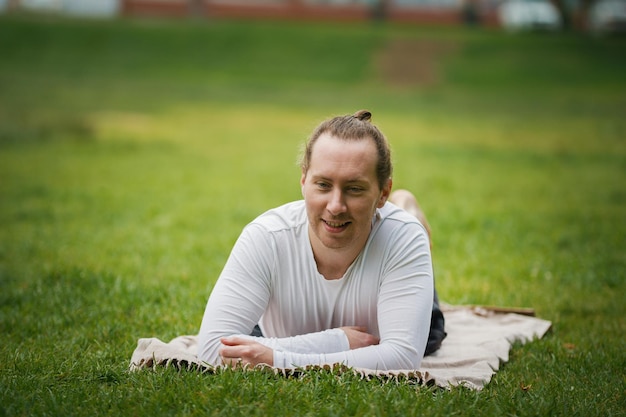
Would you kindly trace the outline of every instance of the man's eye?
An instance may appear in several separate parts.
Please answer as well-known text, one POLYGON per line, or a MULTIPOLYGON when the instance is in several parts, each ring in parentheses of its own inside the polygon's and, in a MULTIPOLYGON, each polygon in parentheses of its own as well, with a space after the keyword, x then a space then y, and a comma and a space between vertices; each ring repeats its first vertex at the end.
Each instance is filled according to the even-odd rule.
POLYGON ((363 188, 359 187, 351 187, 347 190, 351 193, 360 193, 364 191, 363 188))
POLYGON ((317 184, 318 188, 323 189, 329 189, 330 187, 331 186, 327 183, 322 182, 318 182, 317 184))

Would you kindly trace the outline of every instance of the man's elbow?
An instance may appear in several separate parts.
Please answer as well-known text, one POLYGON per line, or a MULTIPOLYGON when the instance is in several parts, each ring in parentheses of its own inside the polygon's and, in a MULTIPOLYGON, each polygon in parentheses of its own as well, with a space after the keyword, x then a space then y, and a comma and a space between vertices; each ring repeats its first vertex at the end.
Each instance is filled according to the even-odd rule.
POLYGON ((206 335, 198 335, 197 356, 200 361, 201 361, 211 365, 218 365, 222 362, 219 355, 219 350, 221 343, 219 342, 219 338, 209 337, 206 335))
POLYGON ((393 352, 389 352, 389 357, 394 359, 390 361, 385 361, 385 370, 414 370, 418 369, 423 358, 423 354, 419 350, 412 346, 403 344, 393 346, 393 352))
POLYGON ((421 364, 423 358, 423 354, 419 353, 420 352, 412 347, 404 356, 403 364, 406 365, 402 369, 409 369, 414 370, 419 368, 421 364))
POLYGON ((402 357, 405 367, 402 369, 412 369, 414 370, 419 368, 421 364, 423 358, 423 354, 425 347, 421 348, 419 342, 417 343, 402 343, 399 347, 402 353, 402 357))

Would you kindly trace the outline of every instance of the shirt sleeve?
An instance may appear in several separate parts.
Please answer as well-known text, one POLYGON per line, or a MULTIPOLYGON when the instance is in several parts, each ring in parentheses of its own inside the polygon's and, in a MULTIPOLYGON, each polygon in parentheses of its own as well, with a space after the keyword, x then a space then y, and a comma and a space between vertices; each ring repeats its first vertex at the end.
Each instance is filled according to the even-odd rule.
POLYGON ((257 233, 252 236, 250 225, 245 228, 235 244, 227 261, 209 297, 201 325, 199 336, 198 355, 200 359, 210 364, 217 365, 221 363, 219 352, 221 345, 220 338, 228 336, 250 334, 266 307, 270 296, 270 279, 272 259, 272 251, 268 248, 269 240, 260 242, 255 240, 263 237, 262 233, 257 233))
POLYGON ((239 337, 250 340, 256 341, 274 350, 274 352, 289 352, 293 354, 323 354, 340 352, 349 350, 349 342, 347 337, 343 330, 339 329, 329 329, 324 331, 283 338, 270 338, 258 337, 247 335, 239 335, 239 337))

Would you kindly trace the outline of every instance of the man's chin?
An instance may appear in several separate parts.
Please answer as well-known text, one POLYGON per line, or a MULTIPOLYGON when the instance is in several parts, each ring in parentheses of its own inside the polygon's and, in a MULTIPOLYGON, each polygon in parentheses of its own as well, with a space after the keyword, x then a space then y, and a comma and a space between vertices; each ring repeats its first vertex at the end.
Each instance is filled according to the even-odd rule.
POLYGON ((341 238, 335 234, 324 233, 320 240, 324 246, 330 249, 340 249, 346 246, 346 238, 341 238))

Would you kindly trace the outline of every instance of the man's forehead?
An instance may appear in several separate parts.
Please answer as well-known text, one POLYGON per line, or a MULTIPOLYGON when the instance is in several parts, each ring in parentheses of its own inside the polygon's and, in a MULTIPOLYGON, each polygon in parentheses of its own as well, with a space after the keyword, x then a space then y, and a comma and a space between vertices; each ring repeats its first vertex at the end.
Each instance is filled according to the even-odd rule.
POLYGON ((319 137, 312 147, 312 154, 319 153, 326 153, 331 152, 335 153, 345 151, 345 155, 349 156, 356 152, 361 153, 369 154, 374 157, 377 157, 377 152, 376 145, 372 138, 341 138, 325 133, 319 137))
POLYGON ((367 176, 374 171, 378 160, 377 150, 373 141, 366 138, 362 139, 343 139, 328 135, 321 135, 313 148, 310 160, 309 169, 313 173, 323 173, 329 170, 351 171, 353 177, 367 176))

